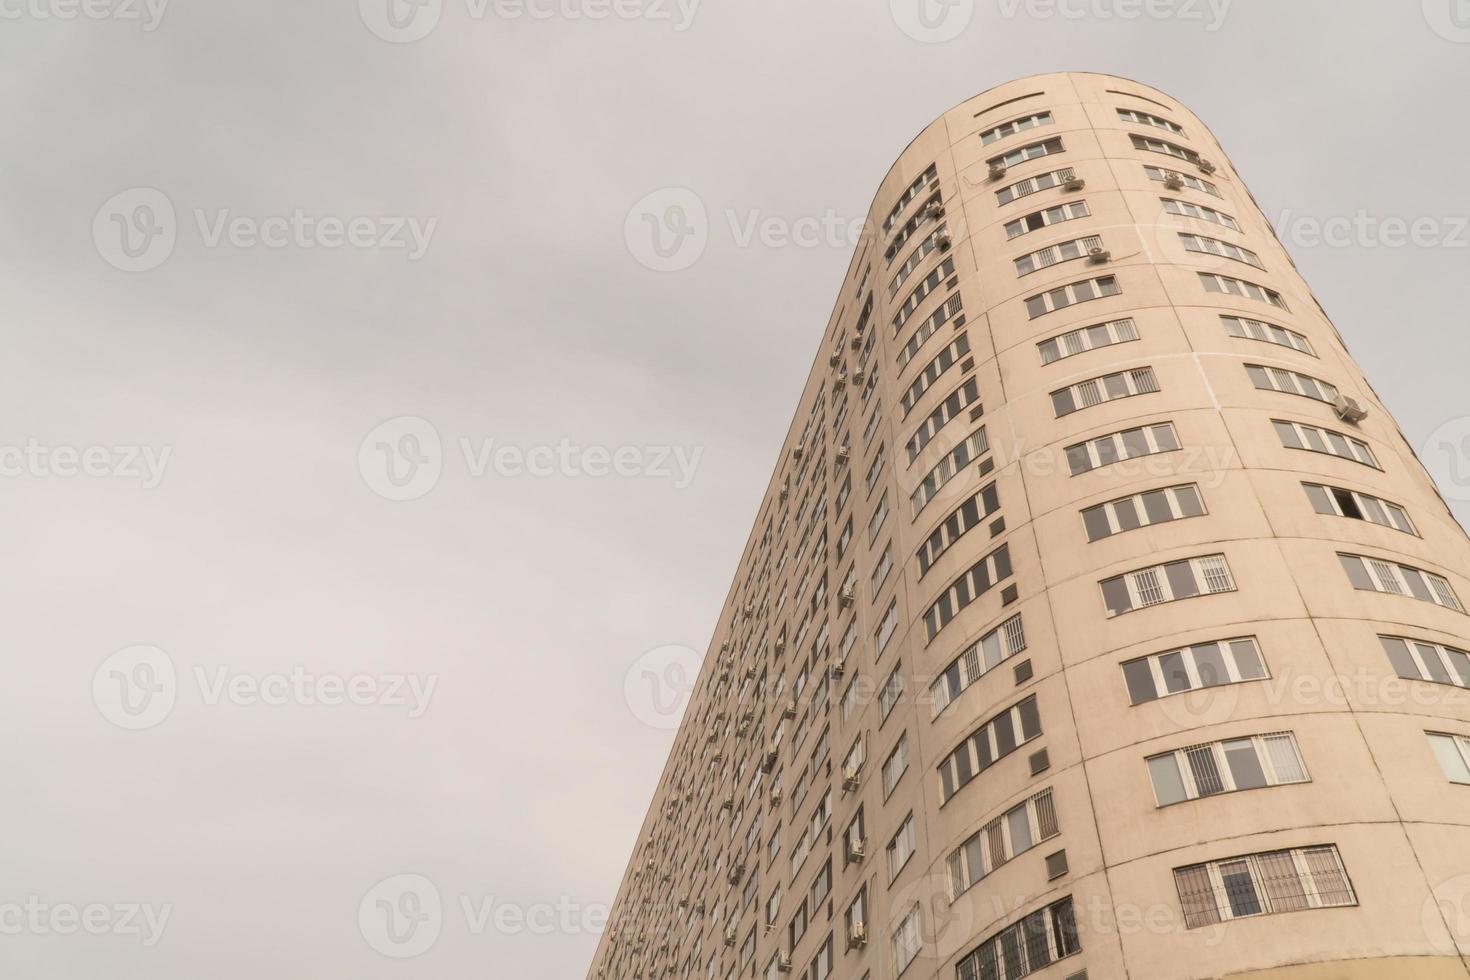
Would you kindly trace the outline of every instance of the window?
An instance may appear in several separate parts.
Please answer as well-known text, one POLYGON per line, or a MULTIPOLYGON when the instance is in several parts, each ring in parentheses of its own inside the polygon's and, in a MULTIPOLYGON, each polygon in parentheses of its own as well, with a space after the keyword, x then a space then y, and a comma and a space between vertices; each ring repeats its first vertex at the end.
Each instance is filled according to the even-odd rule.
POLYGON ((993 167, 999 164, 1008 167, 1049 155, 1055 155, 1065 151, 1060 137, 1054 137, 1049 139, 1029 144, 988 159, 987 164, 993 167))
POLYGON ((1433 751, 1448 779, 1454 783, 1470 785, 1470 737, 1432 732, 1426 732, 1433 751))
POLYGON ((1073 476, 1121 461, 1150 455, 1178 451, 1181 447, 1172 423, 1167 422, 1125 430, 1099 437, 1066 448, 1066 454, 1070 471, 1073 476))
POLYGON ((1137 705, 1174 694, 1198 689, 1262 679, 1269 676, 1257 642, 1251 636, 1197 644, 1127 661, 1121 664, 1131 704, 1137 705))
POLYGON ((885 800, 892 793, 908 766, 908 755, 906 733, 901 735, 894 748, 884 762, 882 769, 883 787, 885 800))
MULTIPOLYGON (((854 854, 862 848, 866 840, 863 808, 859 806, 858 811, 844 833, 844 839, 846 843, 844 861, 844 868, 854 860, 854 854)), ((861 861, 861 856, 856 859, 861 861)))
POLYGON ((964 322, 959 317, 963 308, 961 295, 956 291, 936 311, 923 321, 897 355, 897 363, 900 371, 904 368, 933 334, 950 320, 954 319, 957 327, 964 322))
POLYGON ((1352 906, 1358 904, 1335 845, 1323 845, 1246 855, 1175 869, 1174 874, 1187 928, 1195 928, 1237 918, 1313 908, 1352 906))
POLYGON ((1006 223, 1005 228, 1008 241, 1029 232, 1066 221, 1091 216, 1087 202, 1079 200, 1035 211, 1006 223))
POLYGON ((1204 236, 1179 232, 1179 239, 1187 251, 1214 255, 1242 262, 1263 270, 1265 266, 1257 254, 1250 250, 1227 242, 1204 236))
POLYGON ((957 980, 1016 980, 1041 970, 1051 964, 1081 951, 1074 915, 1073 903, 1070 896, 1032 913, 986 940, 957 964, 957 980))
POLYGON ((811 906, 814 910, 819 909, 830 893, 831 889, 831 863, 829 859, 818 872, 814 879, 810 890, 812 899, 811 906))
POLYGON ((1267 302, 1282 309, 1289 309, 1281 295, 1276 291, 1262 287, 1254 283, 1200 271, 1198 275, 1202 285, 1207 292, 1240 296, 1263 302, 1267 302))
POLYGON ((906 417, 919 399, 939 378, 943 373, 971 352, 967 333, 962 333, 927 364, 901 397, 902 416, 906 417))
POLYGON ((960 895, 1002 865, 1040 843, 1057 835, 1059 831, 1051 790, 1048 788, 1023 801, 985 824, 947 857, 952 899, 960 895))
POLYGON ((1070 331, 1043 341, 1037 344, 1043 365, 1094 349, 1138 340, 1139 336, 1134 321, 1130 318, 1123 318, 1070 331))
POLYGON ((1333 515, 1360 520, 1389 527, 1414 535, 1415 529, 1406 512, 1400 505, 1366 494, 1346 489, 1309 483, 1302 483, 1317 513, 1325 515, 1333 515))
POLYGON ((1015 259, 1014 263, 1018 277, 1064 262, 1088 256, 1091 250, 1103 248, 1102 238, 1096 236, 1088 236, 1048 246, 1015 259))
POLYGON ((904 681, 900 666, 896 666, 879 692, 880 724, 885 721, 899 701, 905 689, 904 681))
POLYGON ((1201 595, 1235 591, 1235 584, 1223 555, 1211 555, 1151 566, 1108 579, 1100 583, 1109 616, 1117 616, 1145 607, 1201 595))
POLYGON ((1245 368, 1252 382, 1257 389, 1304 396, 1330 404, 1334 403, 1338 396, 1338 389, 1333 385, 1298 372, 1255 364, 1246 364, 1245 368))
POLYGON ((892 547, 891 541, 884 549, 870 577, 870 596, 875 599, 879 590, 893 566, 892 547))
POLYGON ((916 850, 915 827, 912 812, 904 820, 895 835, 888 844, 886 850, 889 882, 895 880, 916 850))
POLYGON ((880 497, 879 501, 868 521, 868 531, 869 543, 872 543, 883 524, 888 512, 888 494, 886 490, 880 497))
POLYGON ((948 258, 919 282, 891 320, 894 336, 899 334, 908 320, 918 308, 927 296, 936 290, 944 280, 953 275, 955 271, 955 263, 953 258, 948 258))
POLYGON ((857 706, 859 693, 859 678, 854 678, 843 693, 841 701, 841 718, 844 723, 848 720, 857 706))
POLYGON ((779 913, 781 892, 779 884, 772 892, 768 898, 765 906, 764 921, 767 926, 773 925, 776 921, 779 913))
POLYGON ((962 652, 930 686, 933 704, 932 715, 936 716, 974 682, 1004 661, 1026 649, 1026 641, 1021 615, 1017 614, 983 635, 962 652))
POLYGON ((1050 111, 1043 111, 1031 115, 1011 120, 984 131, 980 134, 982 145, 988 145, 1001 139, 1029 129, 1052 124, 1053 120, 1050 111))
POLYGON ((1470 688, 1470 653, 1427 641, 1393 636, 1379 636, 1380 641, 1399 678, 1427 681, 1470 688))
POLYGON ((871 493, 881 473, 886 457, 886 445, 881 443, 870 463, 865 476, 865 484, 867 492, 871 493))
POLYGON ((1013 574, 1007 545, 1003 545, 979 561, 955 580, 926 612, 924 618, 927 631, 927 640, 931 641, 957 615, 972 602, 998 583, 1013 574))
POLYGON ((1309 781, 1293 733, 1286 732, 1239 738, 1190 746, 1147 758, 1146 762, 1159 807, 1179 802, 1228 792, 1309 781))
POLYGON ((866 933, 867 917, 867 889, 865 884, 847 908, 844 917, 845 933, 848 946, 854 945, 856 933, 859 929, 866 933))
MULTIPOLYGON (((836 556, 840 559, 846 552, 851 542, 853 534, 853 523, 850 517, 839 534, 836 544, 836 556)), ((779 612, 780 608, 780 604, 778 604, 777 611, 779 612)))
POLYGON ((788 926, 788 947, 793 950, 804 936, 808 926, 808 913, 806 899, 803 898, 788 926))
POLYGON ((1149 179, 1158 182, 1164 182, 1172 178, 1178 179, 1185 187, 1210 194, 1216 197, 1221 197, 1218 187, 1211 182, 1192 175, 1179 173, 1150 165, 1146 165, 1144 169, 1149 179))
POLYGON ((1143 394, 1158 392, 1160 389, 1152 368, 1144 366, 1087 380, 1053 392, 1050 396, 1056 416, 1060 418, 1085 408, 1111 401, 1143 394))
POLYGON ((1114 276, 1110 275, 1068 284, 1027 298, 1024 303, 1031 319, 1080 303, 1120 294, 1121 290, 1114 276))
POLYGON ((922 946, 921 906, 916 902, 912 908, 892 934, 892 945, 894 961, 896 965, 896 975, 901 975, 918 955, 922 946))
POLYGON ((829 934, 812 962, 807 975, 807 980, 826 980, 832 975, 833 961, 832 939, 829 934))
POLYGON ((1446 579, 1434 573, 1391 561, 1339 552, 1340 560, 1354 588, 1358 589, 1411 597, 1461 612, 1463 607, 1446 579))
POLYGON ((965 408, 975 405, 970 414, 976 418, 980 413, 978 383, 973 376, 965 381, 940 404, 919 426, 906 444, 907 460, 911 464, 939 431, 965 408))
POLYGON ((985 427, 981 426, 934 466, 911 495, 911 516, 915 518, 950 480, 972 462, 990 452, 985 427))
POLYGON ((1161 205, 1166 213, 1182 216, 1217 224, 1235 231, 1241 231, 1240 226, 1232 216, 1208 207, 1167 197, 1160 197, 1161 205))
POLYGON ((1285 448, 1297 449, 1327 454, 1354 461, 1375 468, 1379 468, 1376 459, 1367 444, 1351 436, 1307 424, 1273 419, 1272 422, 1285 448))
POLYGON ((940 764, 941 804, 946 803, 977 775, 1024 744, 1042 735, 1036 696, 1032 695, 1015 705, 1002 711, 979 727, 940 764))
POLYGON ((921 578, 940 557, 962 536, 998 510, 999 504, 996 484, 992 482, 981 489, 951 512, 930 535, 918 552, 918 561, 921 578))
POLYGON ((1135 149, 1144 151, 1161 153, 1197 164, 1202 160, 1196 151, 1178 145, 1168 141, 1148 136, 1131 134, 1130 138, 1135 149))
POLYGON ((937 182, 937 164, 931 163, 928 168, 917 177, 913 181, 900 196, 884 222, 883 229, 884 233, 889 232, 905 208, 923 192, 929 184, 937 182))
POLYGON ((1270 323, 1239 316, 1221 315, 1220 320, 1231 337, 1256 340, 1284 346, 1315 357, 1315 352, 1307 338, 1301 334, 1270 323))
POLYGON ((1031 177, 1000 189, 996 192, 997 203, 1003 205, 1017 199, 1043 190, 1062 185, 1075 176, 1072 168, 1065 168, 1056 171, 1031 177))
POLYGON ((867 755, 866 746, 866 739, 864 735, 860 735, 853 742, 843 760, 843 770, 844 777, 859 774, 865 764, 867 755))
POLYGON ((1205 512, 1198 486, 1191 484, 1140 493, 1084 509, 1081 513, 1089 541, 1095 541, 1134 529, 1203 515, 1205 512))
POLYGON ((875 659, 880 658, 885 649, 887 643, 895 631, 897 626, 896 596, 890 603, 875 632, 875 659))
POLYGON ((1184 135, 1183 128, 1168 120, 1149 113, 1131 109, 1117 108, 1117 113, 1121 121, 1152 126, 1164 129, 1176 135, 1184 135))

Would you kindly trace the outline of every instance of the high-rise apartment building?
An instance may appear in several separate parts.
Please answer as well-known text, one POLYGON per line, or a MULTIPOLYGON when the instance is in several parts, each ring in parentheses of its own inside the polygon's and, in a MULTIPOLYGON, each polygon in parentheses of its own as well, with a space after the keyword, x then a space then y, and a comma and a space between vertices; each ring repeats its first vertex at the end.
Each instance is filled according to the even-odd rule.
POLYGON ((1280 978, 1294 980, 1470 978, 1470 544, 1213 135, 1177 100, 1132 80, 1096 74, 1052 74, 1011 82, 956 107, 915 138, 885 179, 837 302, 589 976, 601 980, 893 980, 1280 978))

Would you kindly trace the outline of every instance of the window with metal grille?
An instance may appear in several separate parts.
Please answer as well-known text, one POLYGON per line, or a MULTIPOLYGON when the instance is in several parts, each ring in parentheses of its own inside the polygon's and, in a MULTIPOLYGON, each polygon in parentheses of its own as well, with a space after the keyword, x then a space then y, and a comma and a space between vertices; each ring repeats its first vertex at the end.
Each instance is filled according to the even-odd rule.
POLYGON ((1151 756, 1145 760, 1155 792, 1157 805, 1161 807, 1184 801, 1222 793, 1309 781, 1308 775, 1293 734, 1289 731, 1237 738, 1191 746, 1151 756))
POLYGON ((981 426, 936 464, 925 476, 911 496, 912 517, 917 517, 930 500, 934 498, 944 486, 968 465, 989 452, 985 427, 981 426))
POLYGON ((904 393, 901 399, 902 415, 906 417, 917 402, 949 368, 960 362, 971 350, 967 333, 962 333, 948 345, 926 365, 904 393))
POLYGON ((1026 649, 1026 640, 1021 615, 1017 614, 980 637, 958 655, 931 685, 932 711, 936 717, 974 682, 1006 660, 1026 649))
POLYGON ((1161 204, 1165 213, 1188 217, 1220 225, 1240 232, 1240 227, 1236 219, 1229 215, 1211 208, 1190 202, 1164 197, 1160 197, 1161 204))
POLYGON ((1171 562, 1136 570, 1102 581, 1100 585, 1109 616, 1117 616, 1145 607, 1202 595, 1234 591, 1235 585, 1223 555, 1211 555, 1171 562))
POLYGON ((1022 197, 1044 190, 1063 185, 1075 176, 1073 168, 1064 168, 1051 172, 1031 177, 1020 181, 996 191, 997 203, 1003 205, 1022 197))
POLYGON ((1315 357, 1315 352, 1310 342, 1304 335, 1270 323, 1241 316, 1221 315, 1220 320, 1231 337, 1256 340, 1291 348, 1305 354, 1315 357))
POLYGON ((1131 318, 1123 318, 1073 330, 1037 343, 1043 365, 1094 349, 1138 340, 1139 336, 1135 323, 1131 318))
POLYGON ((1017 980, 1081 951, 1074 915, 1073 903, 1070 896, 1033 912, 989 938, 961 959, 956 968, 957 980, 1017 980))
POLYGON ((1357 905, 1357 901, 1336 845, 1320 845, 1239 856, 1176 869, 1175 878, 1187 928, 1195 928, 1236 918, 1306 909, 1357 905))
POLYGON ((1446 578, 1437 574, 1393 561, 1339 552, 1339 558, 1354 588, 1365 591, 1372 591, 1414 598, 1460 612, 1465 611, 1446 578))
POLYGON ((1198 276, 1204 289, 1208 292, 1244 297, 1271 304, 1282 309, 1289 309, 1283 297, 1277 292, 1250 282, 1216 274, 1199 272, 1198 276))
POLYGON ((1018 276, 1024 276, 1032 272, 1064 262, 1088 256, 1093 249, 1103 250, 1102 238, 1096 236, 1084 237, 1051 245, 1015 259, 1014 264, 1018 276))
POLYGON ((1002 865, 1059 833, 1051 789, 1047 788, 987 822, 949 855, 947 862, 952 901, 1002 865))
POLYGON ((1226 242, 1204 236, 1187 233, 1178 233, 1179 239, 1187 251, 1214 255, 1242 262, 1263 270, 1265 266, 1259 256, 1251 250, 1226 242))
POLYGON ((1332 455, 1378 469, 1377 460, 1368 445, 1361 440, 1338 432, 1303 423, 1274 419, 1272 422, 1284 447, 1332 455))
POLYGON ((1171 179, 1176 179, 1188 188, 1208 193, 1216 197, 1222 196, 1217 186, 1213 183, 1193 175, 1181 173, 1150 165, 1145 165, 1144 169, 1149 179, 1158 182, 1164 182, 1171 179))
POLYGON ((1132 396, 1158 392, 1160 389, 1152 368, 1146 366, 1119 372, 1115 372, 1075 384, 1050 393, 1055 414, 1059 418, 1088 407, 1132 396))
POLYGON ((1042 735, 1042 729, 1036 696, 1032 695, 1002 711, 981 725, 941 762, 938 768, 941 788, 941 804, 946 803, 978 775, 1023 745, 1042 735))
POLYGON ((1256 389, 1299 395, 1330 404, 1335 402, 1339 394, 1338 389, 1332 384, 1295 371, 1260 364, 1246 364, 1245 369, 1256 389))

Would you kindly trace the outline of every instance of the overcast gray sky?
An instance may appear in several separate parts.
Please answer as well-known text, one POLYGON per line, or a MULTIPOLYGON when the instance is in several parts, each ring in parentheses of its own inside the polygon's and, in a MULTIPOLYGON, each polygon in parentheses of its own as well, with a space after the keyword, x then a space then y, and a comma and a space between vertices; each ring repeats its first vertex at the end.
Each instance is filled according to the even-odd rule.
POLYGON ((231 3, 215 0, 0 0, 0 332, 0 540, 6 682, 0 686, 0 975, 32 978, 581 977, 672 739, 663 706, 624 696, 628 670, 703 651, 851 252, 843 237, 806 247, 741 244, 751 220, 861 219, 888 165, 917 131, 956 102, 1018 75, 1065 69, 1116 72, 1163 88, 1210 123, 1463 520, 1470 517, 1470 433, 1464 286, 1470 267, 1469 2, 1152 0, 1167 16, 1128 19, 1138 0, 959 0, 931 32, 918 29, 913 0, 619 0, 623 16, 597 18, 599 0, 424 0, 231 3), (675 187, 707 215, 705 251, 671 273, 638 240, 641 200, 675 187), (1333 222, 1342 244, 1313 244, 1312 221, 1333 222), (1419 220, 1419 244, 1396 244, 1395 222, 1419 220))

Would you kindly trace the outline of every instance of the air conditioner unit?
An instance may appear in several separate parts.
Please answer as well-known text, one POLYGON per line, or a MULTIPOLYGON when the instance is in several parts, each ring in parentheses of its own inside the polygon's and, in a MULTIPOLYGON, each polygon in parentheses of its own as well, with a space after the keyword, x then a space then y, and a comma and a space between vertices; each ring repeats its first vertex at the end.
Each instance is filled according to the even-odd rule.
POLYGON ((842 605, 847 606, 852 605, 856 598, 855 587, 851 586, 846 586, 841 589, 840 598, 842 605))
POLYGON ((860 334, 853 337, 850 343, 853 350, 858 350, 862 344, 862 338, 860 334))
POLYGON ((766 752, 761 762, 760 769, 762 773, 767 774, 772 771, 778 758, 778 753, 773 750, 766 752))
POLYGON ((831 668, 831 673, 834 678, 838 678, 842 677, 845 671, 845 658, 840 658, 835 660, 831 668))
POLYGON ((847 371, 840 371, 834 381, 834 387, 839 388, 843 387, 847 384, 848 376, 847 371))
POLYGON ((829 356, 829 365, 834 366, 839 363, 841 356, 840 351, 834 350, 829 356))
POLYGON ((711 730, 707 736, 707 743, 712 744, 718 740, 718 732, 715 730, 711 730))
POLYGON ((1085 179, 1074 174, 1066 179, 1063 184, 1064 190, 1070 192, 1082 191, 1085 187, 1085 179))
POLYGON ((1093 264, 1103 264, 1111 260, 1111 255, 1110 251, 1100 246, 1096 246, 1089 249, 1088 256, 1089 262, 1093 264))
POLYGON ((862 384, 866 376, 863 370, 860 369, 853 372, 853 380, 854 384, 862 384))
POLYGON ((1338 417, 1343 421, 1355 424, 1367 418, 1368 412, 1356 399, 1340 394, 1334 402, 1334 409, 1338 417))
POLYGON ((859 921, 852 924, 850 932, 849 943, 849 948, 860 947, 865 947, 867 942, 866 928, 864 923, 859 921))
POLYGON ((704 915, 706 912, 706 902, 700 901, 695 903, 693 911, 696 915, 704 915))
POLYGON ((772 808, 779 806, 781 804, 783 797, 783 790, 779 789, 772 790, 769 796, 769 803, 772 808))
POLYGON ((727 927, 724 934, 724 945, 728 947, 732 947, 736 944, 737 938, 737 933, 735 927, 727 927))
POLYGON ((938 249, 942 251, 946 251, 952 247, 952 236, 946 231, 941 231, 935 237, 935 244, 938 249))
POLYGON ((847 848, 847 856, 850 861, 857 862, 864 860, 866 852, 866 843, 865 839, 859 839, 855 840, 849 840, 847 848))
POLYGON ((779 498, 783 501, 789 496, 789 485, 783 482, 779 492, 779 498))
POLYGON ((690 904, 688 898, 682 898, 678 900, 678 907, 681 909, 688 909, 690 904))
POLYGON ((730 869, 727 879, 730 884, 738 884, 743 876, 745 871, 745 864, 737 864, 730 869))
POLYGON ((783 707, 782 712, 782 718, 791 719, 796 716, 797 708, 795 700, 788 700, 783 707))
POLYGON ((733 808, 734 802, 733 794, 727 793, 722 800, 721 807, 722 810, 729 810, 733 808))
POLYGON ((933 202, 926 207, 924 213, 925 218, 931 220, 937 220, 945 215, 945 208, 940 202, 933 202))
POLYGON ((1004 162, 1000 161, 996 161, 989 164, 989 175, 990 179, 998 179, 1005 176, 1008 168, 1004 162))
POLYGON ((799 460, 804 456, 804 446, 799 444, 792 449, 793 457, 799 460))
POLYGON ((786 644, 784 638, 779 638, 775 641, 774 650, 777 655, 783 654, 786 644))
POLYGON ((756 668, 753 666, 749 666, 745 672, 745 678, 748 680, 753 680, 756 676, 756 668))
POLYGON ((835 457, 839 465, 846 462, 850 459, 851 453, 850 448, 845 445, 840 447, 836 450, 835 457))
POLYGON ((1210 160, 1201 158, 1198 163, 1199 169, 1206 174, 1212 174, 1216 172, 1217 166, 1210 160))
POLYGON ((791 954, 784 952, 779 952, 777 958, 777 970, 780 972, 791 972, 792 968, 792 963, 791 954))
POLYGON ((843 775, 843 786, 844 790, 854 790, 858 788, 860 784, 860 767, 853 765, 849 765, 844 768, 843 775))

